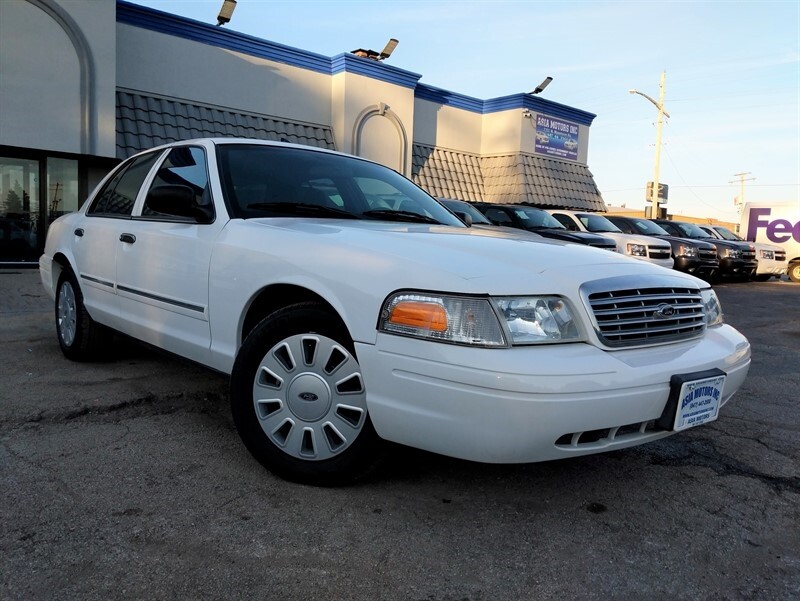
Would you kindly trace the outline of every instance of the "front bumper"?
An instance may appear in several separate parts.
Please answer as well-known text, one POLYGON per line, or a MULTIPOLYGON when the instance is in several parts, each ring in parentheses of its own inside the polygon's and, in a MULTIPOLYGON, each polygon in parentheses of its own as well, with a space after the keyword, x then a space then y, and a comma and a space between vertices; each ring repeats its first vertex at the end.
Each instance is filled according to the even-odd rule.
POLYGON ((756 272, 757 275, 774 275, 778 276, 787 274, 788 268, 787 261, 778 261, 766 259, 760 259, 758 262, 758 266, 756 272))
POLYGON ((719 268, 719 261, 707 261, 693 257, 679 256, 675 259, 674 269, 691 274, 704 279, 709 279, 716 275, 719 268))
POLYGON ((720 260, 720 275, 727 276, 739 276, 750 277, 757 272, 758 261, 746 261, 738 259, 724 258, 720 260))
POLYGON ((446 345, 379 333, 376 345, 356 344, 356 349, 365 382, 369 411, 378 434, 388 440, 458 458, 491 463, 522 463, 562 458, 628 447, 673 434, 648 426, 663 413, 670 391, 669 382, 672 375, 691 373, 718 367, 727 373, 722 403, 726 402, 743 383, 750 365, 750 346, 746 339, 730 326, 709 329, 702 339, 677 344, 609 352, 585 343, 502 349, 481 349, 446 345), (599 431, 604 434, 592 437, 581 436, 599 431))

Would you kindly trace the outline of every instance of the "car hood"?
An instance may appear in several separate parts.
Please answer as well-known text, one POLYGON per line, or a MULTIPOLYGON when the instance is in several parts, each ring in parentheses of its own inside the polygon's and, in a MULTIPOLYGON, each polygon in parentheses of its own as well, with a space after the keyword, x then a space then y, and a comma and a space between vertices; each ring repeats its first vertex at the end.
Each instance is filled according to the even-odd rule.
POLYGON ((666 244, 658 238, 639 234, 631 234, 620 232, 595 231, 590 233, 610 238, 619 244, 624 244, 628 243, 659 247, 667 246, 666 244))
POLYGON ((700 249, 717 250, 713 243, 698 239, 694 239, 669 235, 658 235, 655 237, 672 242, 676 242, 682 244, 696 247, 700 249))
POLYGON ((239 230, 233 238, 252 250, 260 246, 271 255, 278 253, 285 262, 294 263, 304 271, 310 258, 316 270, 342 274, 356 264, 360 274, 389 282, 395 287, 404 286, 481 293, 511 293, 520 289, 520 282, 526 275, 551 273, 546 280, 550 285, 560 281, 573 292, 576 285, 596 278, 599 271, 606 275, 667 274, 663 269, 601 249, 541 240, 491 228, 463 228, 431 225, 348 220, 275 218, 241 221, 232 227, 239 230))

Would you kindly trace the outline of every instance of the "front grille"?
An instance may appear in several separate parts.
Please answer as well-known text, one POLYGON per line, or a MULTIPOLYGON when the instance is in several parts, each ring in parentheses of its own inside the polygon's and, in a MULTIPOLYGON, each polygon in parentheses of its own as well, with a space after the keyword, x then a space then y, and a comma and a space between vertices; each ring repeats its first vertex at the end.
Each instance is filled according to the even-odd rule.
POLYGON ((616 252, 616 245, 614 244, 602 243, 590 243, 589 246, 597 248, 599 248, 612 251, 612 252, 616 252))
POLYGON ((648 287, 594 292, 589 294, 588 298, 598 329, 598 335, 607 346, 616 347, 639 345, 650 345, 693 338, 703 333, 705 329, 705 318, 704 307, 699 290, 692 288, 666 287, 648 287))
POLYGON ((671 247, 660 247, 650 246, 649 249, 649 257, 653 259, 667 259, 671 257, 671 247))
POLYGON ((774 257, 775 261, 777 261, 781 262, 786 261, 786 254, 784 250, 779 250, 781 251, 775 251, 774 257))
POLYGON ((756 254, 754 250, 744 250, 742 254, 743 259, 746 261, 755 261, 756 259, 756 254))
POLYGON ((713 260, 717 259, 718 255, 716 250, 702 248, 698 250, 698 255, 701 259, 706 260, 713 260))

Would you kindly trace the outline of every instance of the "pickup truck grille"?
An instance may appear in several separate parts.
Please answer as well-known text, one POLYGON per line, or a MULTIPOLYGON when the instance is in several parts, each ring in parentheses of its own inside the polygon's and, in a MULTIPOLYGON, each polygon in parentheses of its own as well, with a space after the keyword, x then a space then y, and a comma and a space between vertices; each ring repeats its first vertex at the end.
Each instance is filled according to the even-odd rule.
POLYGON ((669 259, 671 256, 671 246, 662 247, 652 246, 649 249, 649 257, 653 259, 669 259))
POLYGON ((716 260, 718 257, 716 250, 702 248, 698 250, 698 256, 703 260, 716 260))
POLYGON ((588 300, 598 327, 598 335, 606 346, 613 347, 651 345, 697 337, 705 331, 705 318, 704 305, 699 290, 691 288, 669 287, 646 287, 589 293, 588 300))
POLYGON ((597 248, 599 248, 612 251, 612 252, 616 252, 616 245, 612 243, 613 244, 601 243, 590 243, 589 246, 597 248))
POLYGON ((776 250, 774 255, 774 259, 781 262, 786 261, 786 255, 785 250, 776 250))
POLYGON ((755 250, 744 250, 742 254, 743 259, 746 261, 755 261, 756 259, 756 255, 755 250))

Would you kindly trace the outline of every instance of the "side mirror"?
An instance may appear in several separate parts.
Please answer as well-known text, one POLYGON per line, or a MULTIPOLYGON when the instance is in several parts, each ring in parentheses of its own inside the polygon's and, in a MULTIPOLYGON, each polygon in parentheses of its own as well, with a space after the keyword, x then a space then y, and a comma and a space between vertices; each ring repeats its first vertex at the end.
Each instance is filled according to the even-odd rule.
POLYGON ((213 219, 213 209, 209 206, 200 206, 195 201, 195 192, 190 187, 182 185, 162 185, 151 189, 146 197, 145 204, 154 211, 162 214, 192 218, 201 223, 210 223, 213 219))
POLYGON ((473 223, 472 217, 468 213, 459 211, 454 211, 455 215, 468 227, 471 227, 473 223))

